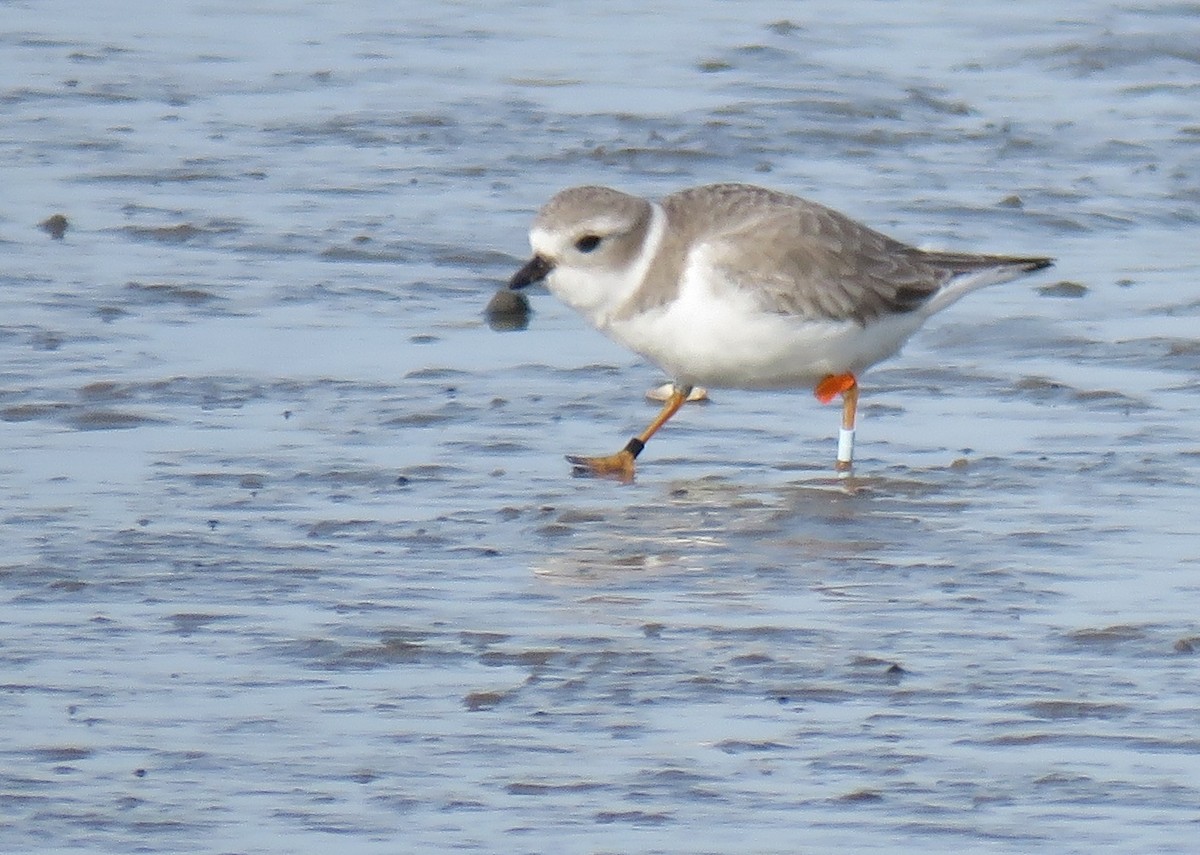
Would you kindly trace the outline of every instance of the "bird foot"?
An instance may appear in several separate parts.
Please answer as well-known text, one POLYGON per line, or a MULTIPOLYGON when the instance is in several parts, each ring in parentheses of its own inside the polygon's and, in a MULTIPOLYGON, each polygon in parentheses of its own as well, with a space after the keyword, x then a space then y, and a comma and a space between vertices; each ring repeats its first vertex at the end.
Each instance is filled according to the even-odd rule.
POLYGON ((567 455, 566 459, 573 465, 573 474, 577 476, 590 476, 612 478, 627 484, 634 480, 635 468, 635 457, 627 448, 609 456, 594 457, 567 455))

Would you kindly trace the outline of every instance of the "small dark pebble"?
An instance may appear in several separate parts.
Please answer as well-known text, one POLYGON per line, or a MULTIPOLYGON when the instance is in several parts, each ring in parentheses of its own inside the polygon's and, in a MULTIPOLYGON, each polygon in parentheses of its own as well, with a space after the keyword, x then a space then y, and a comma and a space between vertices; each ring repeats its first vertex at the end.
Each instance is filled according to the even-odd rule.
POLYGON ((495 293, 487 305, 485 315, 489 327, 496 331, 519 331, 527 328, 531 311, 528 299, 525 295, 510 289, 501 289, 495 293))
POLYGON ((30 343, 34 349, 44 351, 53 351, 58 349, 63 343, 65 339, 61 334, 48 330, 39 330, 31 336, 30 343))
POLYGON ((137 768, 133 773, 136 777, 141 778, 145 777, 147 773, 144 768, 137 768))
POLYGON ((1182 638, 1176 641, 1173 648, 1176 653, 1183 653, 1190 654, 1195 652, 1195 643, 1200 641, 1200 637, 1196 638, 1182 638))
POLYGON ((469 692, 463 699, 464 706, 470 711, 479 711, 491 709, 503 701, 505 697, 504 692, 489 691, 469 692))
POLYGON ((398 486, 405 486, 409 485, 411 480, 408 476, 401 475, 396 478, 395 483, 398 486))
POLYGON ((62 214, 54 214, 39 224, 41 228, 49 234, 54 239, 62 239, 67 231, 69 224, 67 218, 62 214))
POLYGON ((1089 289, 1081 283, 1064 280, 1053 284, 1037 288, 1038 293, 1044 296, 1072 298, 1079 298, 1084 296, 1089 289))
POLYGON ((790 20, 785 19, 781 19, 768 24, 765 28, 778 35, 789 35, 803 29, 802 26, 790 20))
POLYGON ((838 801, 846 803, 869 803, 883 801, 883 796, 876 791, 864 789, 848 793, 838 798, 838 801))
POLYGON ((95 314, 105 323, 110 323, 122 317, 129 315, 129 312, 119 307, 111 306, 101 306, 95 310, 95 314))

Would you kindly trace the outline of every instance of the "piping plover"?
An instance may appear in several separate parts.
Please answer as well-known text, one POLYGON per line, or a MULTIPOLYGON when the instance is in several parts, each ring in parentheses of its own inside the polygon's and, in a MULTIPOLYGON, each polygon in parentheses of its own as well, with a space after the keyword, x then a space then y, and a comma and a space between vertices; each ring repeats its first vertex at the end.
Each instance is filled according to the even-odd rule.
POLYGON ((857 374, 896 353, 925 320, 977 288, 1011 280, 1051 265, 1053 259, 928 251, 904 244, 819 204, 789 194, 732 182, 686 189, 654 202, 605 187, 576 187, 559 192, 538 212, 529 236, 534 256, 508 282, 513 290, 544 280, 549 291, 582 314, 593 326, 662 368, 673 381, 673 390, 657 417, 618 453, 597 457, 568 456, 576 471, 632 480, 636 458, 650 438, 682 406, 694 385, 757 390, 810 387, 822 404, 842 396, 843 412, 835 469, 844 474, 851 469, 858 391, 857 374))

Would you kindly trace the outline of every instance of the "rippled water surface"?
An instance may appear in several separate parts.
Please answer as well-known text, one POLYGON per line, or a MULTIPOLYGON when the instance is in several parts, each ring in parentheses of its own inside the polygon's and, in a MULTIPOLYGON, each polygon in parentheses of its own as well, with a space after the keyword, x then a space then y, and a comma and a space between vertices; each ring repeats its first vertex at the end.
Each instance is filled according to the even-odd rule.
POLYGON ((1195 508, 1200 470, 1200 6, 1195 3, 525 3, 0 3, 0 537, 0 851, 245 852, 1189 852, 1200 834, 1200 539, 1195 508), (491 330, 482 307, 523 259, 531 213, 557 188, 596 181, 652 196, 719 179, 752 181, 810 196, 914 243, 1058 257, 1050 273, 977 294, 932 321, 898 357, 865 376, 857 477, 842 484, 829 476, 838 414, 804 394, 725 392, 685 409, 647 449, 634 486, 571 478, 563 452, 612 452, 654 414, 643 393, 665 379, 541 292, 526 330, 491 330))

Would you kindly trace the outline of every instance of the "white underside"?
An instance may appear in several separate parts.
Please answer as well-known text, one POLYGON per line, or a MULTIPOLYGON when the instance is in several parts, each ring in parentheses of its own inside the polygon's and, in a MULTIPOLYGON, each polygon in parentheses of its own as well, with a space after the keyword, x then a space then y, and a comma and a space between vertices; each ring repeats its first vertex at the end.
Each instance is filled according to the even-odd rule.
POLYGON ((792 316, 764 312, 744 296, 724 294, 720 300, 705 299, 687 289, 677 301, 633 318, 612 323, 603 331, 659 366, 679 384, 751 389, 812 387, 824 377, 845 372, 857 373, 897 352, 925 318, 915 313, 890 317, 864 327, 854 322, 800 320, 792 316))

